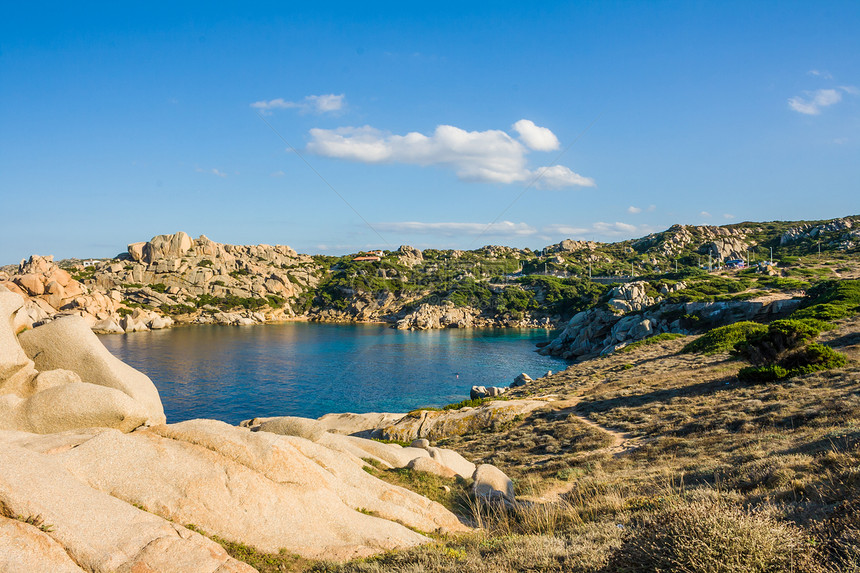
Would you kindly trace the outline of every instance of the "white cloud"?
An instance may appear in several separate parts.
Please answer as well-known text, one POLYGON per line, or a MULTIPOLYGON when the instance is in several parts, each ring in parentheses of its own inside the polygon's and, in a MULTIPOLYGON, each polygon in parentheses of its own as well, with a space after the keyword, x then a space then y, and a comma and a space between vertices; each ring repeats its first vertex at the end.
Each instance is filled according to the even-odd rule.
POLYGON ((725 213, 727 214, 723 214, 723 216, 724 218, 729 220, 734 219, 737 217, 733 214, 725 213))
POLYGON ((325 94, 323 95, 312 95, 306 96, 303 100, 295 102, 278 98, 266 101, 260 101, 252 103, 251 107, 259 110, 264 114, 269 114, 275 109, 297 109, 303 113, 313 112, 314 113, 329 113, 342 110, 345 104, 345 94, 325 94))
POLYGON ((479 235, 483 234, 492 235, 507 235, 524 236, 536 234, 537 230, 526 223, 516 223, 509 221, 500 221, 488 226, 488 223, 435 222, 423 222, 410 221, 402 222, 375 223, 372 227, 382 232, 451 235, 479 235))
POLYGON ((701 211, 700 214, 700 216, 709 218, 712 216, 709 212, 705 211, 701 211))
POLYGON ((222 178, 226 178, 227 174, 222 172, 216 168, 210 169, 203 169, 198 167, 194 170, 199 173, 205 173, 214 175, 222 178))
POLYGON ((270 177, 282 177, 286 175, 286 174, 283 170, 279 170, 270 174, 270 177))
POLYGON ((612 235, 613 234, 617 234, 632 233, 636 231, 637 226, 621 222, 610 223, 598 222, 593 224, 593 228, 599 233, 612 235))
POLYGON ((560 224, 552 224, 543 228, 544 232, 554 236, 563 235, 569 237, 583 236, 592 231, 588 228, 574 227, 568 225, 560 224))
POLYGON ((633 214, 637 214, 642 212, 642 209, 638 207, 632 206, 627 207, 627 212, 633 214))
POLYGON ((595 186, 594 180, 575 173, 565 166, 557 165, 531 171, 526 166, 527 147, 502 130, 468 131, 449 125, 438 125, 431 135, 412 132, 402 135, 389 134, 369 126, 359 127, 345 127, 332 130, 316 128, 310 130, 311 140, 307 149, 319 155, 368 163, 403 163, 424 166, 441 166, 453 169, 461 180, 502 183, 519 183, 535 181, 538 187, 557 188, 573 186, 595 186))
POLYGON ((576 173, 564 166, 558 165, 543 167, 531 172, 526 172, 533 178, 536 187, 541 188, 557 189, 565 187, 576 186, 594 187, 596 185, 593 179, 582 176, 576 173))
POLYGON ((858 88, 854 86, 841 86, 838 88, 849 94, 854 95, 860 95, 860 88, 858 88))
POLYGON ((528 147, 533 150, 540 151, 549 151, 558 149, 560 145, 559 141, 552 131, 547 128, 539 127, 530 120, 522 119, 513 124, 513 128, 520 136, 521 141, 528 147))
POLYGON ((590 227, 578 227, 562 224, 554 224, 548 225, 542 228, 542 232, 557 238, 560 236, 567 238, 591 240, 595 238, 609 238, 616 239, 619 237, 634 237, 643 236, 654 231, 650 225, 634 225, 622 222, 596 222, 590 227))
POLYGON ((842 98, 842 94, 837 89, 821 89, 813 92, 804 92, 806 97, 795 96, 788 100, 789 107, 797 112, 808 115, 820 115, 822 108, 837 104, 842 98))
POLYGON ((647 211, 650 212, 654 212, 656 209, 656 205, 652 204, 648 206, 647 211))
POLYGON ((815 70, 811 70, 807 73, 810 75, 823 78, 826 79, 833 79, 833 77, 830 73, 826 71, 815 70))

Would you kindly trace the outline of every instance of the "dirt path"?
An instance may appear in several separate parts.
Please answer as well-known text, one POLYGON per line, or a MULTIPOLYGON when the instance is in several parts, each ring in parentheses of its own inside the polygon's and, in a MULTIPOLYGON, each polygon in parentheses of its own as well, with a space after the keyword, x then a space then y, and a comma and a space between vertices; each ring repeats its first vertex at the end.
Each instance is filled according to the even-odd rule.
MULTIPOLYGON (((616 457, 626 454, 638 448, 642 443, 643 439, 599 424, 576 412, 576 408, 579 403, 579 399, 567 399, 555 402, 554 405, 559 413, 564 413, 574 417, 583 424, 607 434, 611 437, 612 441, 609 445, 598 449, 582 452, 573 460, 576 461, 597 454, 606 453, 616 457)), ((569 491, 571 487, 571 483, 561 483, 556 486, 544 491, 539 496, 521 496, 524 501, 543 503, 559 501, 561 495, 569 491)))

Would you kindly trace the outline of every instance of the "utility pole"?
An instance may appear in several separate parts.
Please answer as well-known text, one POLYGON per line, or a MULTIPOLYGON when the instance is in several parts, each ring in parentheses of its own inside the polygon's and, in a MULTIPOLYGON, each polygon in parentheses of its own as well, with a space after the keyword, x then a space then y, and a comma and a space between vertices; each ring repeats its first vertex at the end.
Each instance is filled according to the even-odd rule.
POLYGON ((769 262, 773 263, 773 247, 770 247, 770 260, 769 262))
POLYGON ((592 264, 590 260, 589 262, 589 279, 593 278, 592 277, 592 264))
POLYGON ((708 271, 711 272, 712 268, 712 256, 710 251, 709 250, 708 267, 708 271))

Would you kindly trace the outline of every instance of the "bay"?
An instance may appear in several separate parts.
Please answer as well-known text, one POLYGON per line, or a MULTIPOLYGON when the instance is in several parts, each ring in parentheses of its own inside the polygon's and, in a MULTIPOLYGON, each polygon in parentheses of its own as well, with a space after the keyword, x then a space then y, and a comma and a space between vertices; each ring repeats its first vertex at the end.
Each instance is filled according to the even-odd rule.
POLYGON ((472 385, 506 386, 522 371, 534 378, 566 367, 565 361, 536 354, 534 344, 551 339, 550 331, 535 329, 453 329, 422 331, 401 331, 381 325, 341 325, 298 322, 238 327, 198 325, 158 331, 100 336, 102 342, 116 357, 147 374, 159 390, 169 423, 196 418, 214 418, 233 424, 252 417, 292 415, 315 418, 330 412, 404 412, 424 406, 440 406, 466 399, 472 385))

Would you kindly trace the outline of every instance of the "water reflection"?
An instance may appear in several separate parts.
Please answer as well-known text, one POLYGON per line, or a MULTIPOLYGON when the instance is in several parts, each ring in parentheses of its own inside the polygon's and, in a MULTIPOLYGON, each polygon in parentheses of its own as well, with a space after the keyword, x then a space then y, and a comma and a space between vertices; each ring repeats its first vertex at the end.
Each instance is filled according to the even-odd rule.
POLYGON ((329 412, 406 411, 422 405, 440 405, 465 399, 472 385, 506 385, 521 371, 535 377, 565 367, 564 361, 534 353, 534 343, 550 339, 548 331, 524 329, 493 330, 489 329, 418 331, 400 331, 376 325, 343 325, 292 323, 244 327, 194 326, 161 331, 102 336, 101 340, 114 355, 149 375, 158 388, 170 423, 204 416, 234 423, 255 416, 295 415, 316 417, 329 412))

